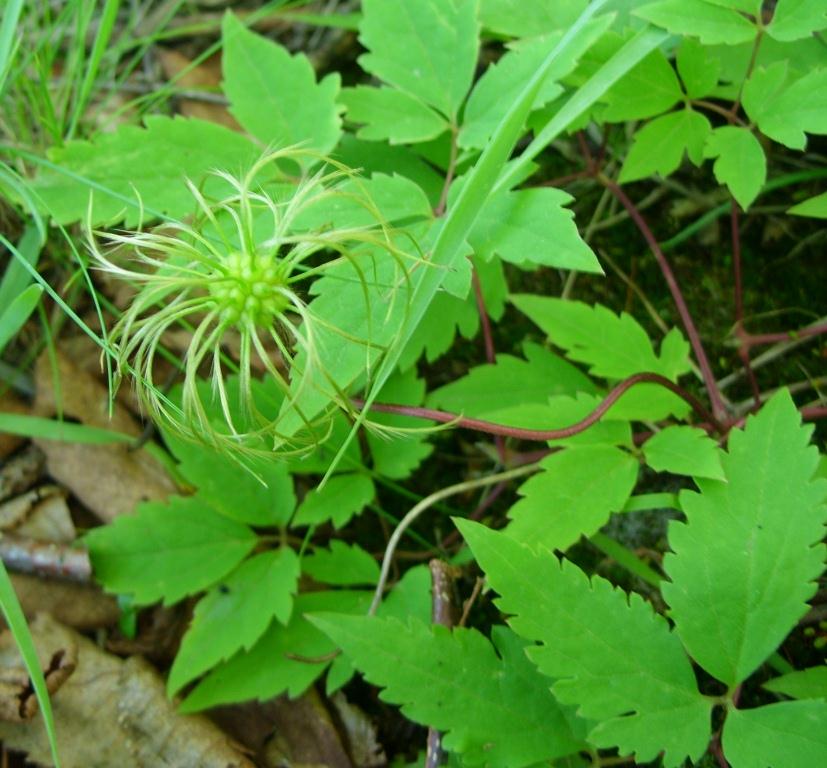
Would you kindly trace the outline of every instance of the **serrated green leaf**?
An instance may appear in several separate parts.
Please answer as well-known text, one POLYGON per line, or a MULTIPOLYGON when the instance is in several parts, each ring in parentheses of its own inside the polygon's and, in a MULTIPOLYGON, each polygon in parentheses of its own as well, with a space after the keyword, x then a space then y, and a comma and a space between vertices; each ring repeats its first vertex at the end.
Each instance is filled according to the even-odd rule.
POLYGON ((587 4, 587 0, 556 0, 552 5, 546 0, 480 0, 478 13, 480 21, 485 29, 503 35, 515 37, 526 37, 564 29, 576 20, 587 4))
POLYGON ((815 32, 827 28, 827 9, 822 0, 778 0, 773 13, 772 21, 766 28, 769 35, 780 41, 791 41, 809 37, 815 32))
POLYGON ((135 605, 148 604, 162 599, 168 605, 211 586, 237 566, 255 546, 258 540, 250 528, 213 511, 197 498, 174 496, 167 503, 149 502, 138 505, 135 515, 118 517, 112 524, 92 530, 85 538, 96 579, 110 592, 132 595, 135 605))
POLYGON ((647 464, 655 471, 721 480, 725 480, 720 458, 720 452, 715 442, 707 436, 703 430, 686 426, 671 426, 660 431, 644 443, 643 450, 647 464))
MULTIPOLYGON (((314 350, 318 370, 325 374, 307 379, 299 376, 292 381, 293 394, 280 416, 280 433, 287 436, 307 430, 306 421, 323 411, 334 409, 346 390, 364 377, 378 362, 384 349, 393 346, 409 313, 410 285, 403 277, 400 265, 384 248, 365 246, 364 261, 357 265, 350 259, 339 260, 324 271, 323 277, 313 283, 311 291, 316 296, 306 309, 316 318, 314 350)), ((396 236, 396 244, 402 249, 412 247, 410 238, 399 232, 396 236)), ((304 364, 304 353, 300 353, 293 366, 301 369, 304 364)))
POLYGON ((180 463, 178 468, 184 478, 197 488, 201 499, 213 509, 232 519, 251 525, 272 527, 286 524, 292 515, 296 502, 293 484, 286 465, 279 460, 244 457, 242 466, 228 459, 226 455, 206 445, 176 438, 170 435, 165 435, 166 442, 180 463))
POLYGON ((780 95, 783 89, 789 73, 789 64, 787 60, 782 60, 774 62, 767 66, 759 66, 755 67, 743 84, 742 103, 747 114, 753 121, 757 121, 769 104, 780 95))
POLYGON ((721 66, 720 59, 710 55, 710 51, 693 38, 686 38, 681 42, 676 55, 676 61, 677 69, 684 86, 686 94, 690 99, 699 99, 712 94, 718 82, 721 66))
POLYGON ((360 179, 343 183, 338 188, 344 194, 330 197, 322 197, 318 203, 310 203, 296 218, 296 227, 300 229, 346 228, 363 226, 370 227, 376 224, 376 214, 365 207, 364 200, 369 199, 387 223, 402 226, 430 221, 433 216, 431 207, 425 194, 416 183, 401 175, 376 172, 368 180, 360 179))
MULTIPOLYGON (((304 54, 292 55, 280 45, 248 30, 232 13, 226 12, 222 24, 223 57, 222 61, 223 89, 230 102, 230 112, 247 131, 266 145, 281 147, 296 145, 327 154, 337 145, 341 132, 341 122, 336 104, 341 81, 338 73, 329 75, 317 83, 312 65, 304 54)), ((307 164, 312 165, 314 161, 308 157, 307 164)))
POLYGON ((657 356, 645 331, 636 320, 625 312, 618 315, 602 305, 591 306, 581 302, 527 294, 516 294, 509 297, 513 304, 545 332, 552 343, 564 349, 570 359, 588 364, 592 375, 613 379, 621 379, 640 372, 655 372, 673 380, 690 369, 686 356, 675 354, 670 341, 669 355, 664 345, 661 355, 657 356))
POLYGON ((437 206, 444 184, 444 178, 427 162, 409 149, 401 146, 392 146, 384 142, 363 141, 346 132, 336 151, 336 157, 351 168, 362 168, 363 173, 370 175, 381 173, 391 176, 395 174, 403 176, 415 182, 425 193, 432 207, 437 206))
POLYGON ((333 610, 342 613, 365 613, 371 597, 368 592, 338 590, 301 594, 296 597, 290 622, 286 627, 274 621, 250 651, 240 651, 227 661, 220 664, 201 681, 180 705, 181 713, 190 713, 218 705, 258 699, 264 701, 286 692, 291 697, 299 696, 323 673, 329 662, 312 660, 335 651, 333 641, 306 620, 305 614, 333 610))
POLYGON ((488 364, 474 367, 463 377, 433 391, 428 397, 429 406, 474 417, 485 418, 490 413, 529 403, 546 404, 550 396, 582 392, 591 393, 596 391, 595 385, 577 368, 551 352, 536 344, 526 343, 524 349, 526 360, 505 354, 497 355, 495 364, 488 364))
POLYGON ((712 4, 703 0, 661 0, 636 9, 634 14, 675 34, 698 37, 702 43, 735 45, 753 40, 757 31, 756 26, 735 10, 712 4))
POLYGON ((765 689, 797 699, 827 699, 827 664, 786 674, 772 679, 762 685, 765 689))
POLYGON ((729 711, 723 730, 722 741, 725 757, 733 768, 800 768, 827 764, 827 701, 797 701, 777 703, 753 709, 734 709, 729 711))
POLYGON ((328 479, 324 486, 310 491, 304 498, 297 510, 292 526, 318 525, 330 521, 336 529, 344 527, 354 515, 359 514, 375 495, 375 488, 370 477, 361 473, 339 474, 328 479))
POLYGON ((504 627, 495 635, 501 657, 497 656, 490 642, 476 630, 457 628, 452 631, 438 625, 431 627, 413 620, 406 623, 391 619, 324 614, 311 617, 312 621, 332 638, 356 664, 370 682, 384 687, 381 698, 402 706, 403 713, 411 720, 444 731, 443 744, 448 749, 462 754, 464 764, 518 768, 578 751, 583 744, 571 731, 560 707, 548 690, 549 681, 538 675, 525 657, 524 644, 504 627))
MULTIPOLYGON (((397 415, 396 414, 371 414, 369 422, 386 428, 391 431, 379 431, 375 427, 367 433, 366 438, 373 460, 373 469, 381 475, 394 479, 401 479, 409 476, 432 451, 433 447, 427 440, 429 436, 426 431, 431 422, 416 418, 397 415), (397 430, 409 429, 414 431, 407 433, 393 433, 397 430)), ((423 403, 425 395, 425 381, 417 377, 416 368, 411 368, 404 373, 398 372, 391 377, 377 398, 378 402, 384 402, 415 406, 419 406, 423 403)))
POLYGON ((604 274, 592 250, 581 238, 574 222, 574 214, 564 206, 572 201, 571 195, 550 187, 544 187, 501 193, 488 201, 467 238, 477 255, 488 261, 495 253, 505 261, 521 265, 532 264, 604 274))
POLYGON ((220 662, 225 660, 241 649, 249 650, 261 637, 274 618, 283 625, 290 621, 300 571, 298 558, 291 548, 286 547, 275 551, 264 552, 247 560, 207 593, 195 607, 192 621, 183 639, 169 674, 167 689, 169 695, 173 695, 184 686, 220 662))
POLYGON ((650 117, 664 112, 672 107, 684 97, 676 74, 663 52, 657 49, 648 55, 619 80, 604 96, 607 106, 602 115, 603 119, 610 122, 619 122, 650 117))
POLYGON ((363 86, 343 89, 339 100, 346 108, 348 121, 361 125, 356 134, 360 139, 371 140, 388 140, 391 144, 423 142, 435 138, 448 129, 448 124, 445 118, 434 111, 417 98, 403 91, 387 87, 378 88, 363 86))
MULTIPOLYGON (((464 300, 440 291, 434 298, 428 311, 411 336, 399 359, 399 370, 406 371, 424 354, 427 362, 433 362, 450 349, 459 333, 463 338, 470 339, 477 335, 480 325, 480 318, 475 296, 471 294, 464 300)), ((507 289, 502 264, 497 257, 487 262, 481 259, 471 258, 481 285, 486 310, 492 319, 498 320, 504 311, 507 289)))
POLYGON ((827 192, 807 199, 788 209, 787 213, 793 215, 804 216, 822 219, 827 219, 827 192))
POLYGON ((709 120, 702 114, 691 109, 685 109, 655 118, 635 133, 632 145, 625 160, 619 179, 620 183, 628 183, 658 173, 665 177, 679 168, 685 152, 694 164, 698 165, 702 162, 705 143, 712 129, 709 120))
POLYGON ((358 58, 362 68, 384 81, 434 107, 455 124, 458 111, 471 85, 476 65, 479 42, 476 15, 476 0, 422 0, 412 3, 402 0, 364 0, 359 40, 370 52, 358 58))
MULTIPOLYGON (((542 63, 551 49, 559 43, 562 32, 523 40, 516 49, 505 53, 497 62, 490 65, 476 84, 463 111, 463 123, 458 138, 459 147, 482 149, 518 94, 521 83, 526 82, 542 63)), ((564 91, 559 81, 574 69, 579 59, 607 29, 611 20, 611 16, 603 16, 589 23, 574 45, 567 50, 564 56, 559 57, 549 71, 535 98, 532 109, 538 109, 559 96, 564 91)))
POLYGON ((766 180, 766 158, 759 142, 749 129, 735 126, 723 126, 714 129, 708 136, 704 150, 704 157, 716 158, 713 167, 715 176, 719 183, 726 185, 741 207, 746 210, 758 195, 766 180))
POLYGON ((677 636, 669 630, 669 625, 638 594, 627 595, 600 577, 589 577, 565 559, 561 564, 549 551, 534 552, 503 533, 496 533, 472 521, 455 521, 491 585, 502 597, 496 602, 502 611, 513 616, 508 622, 519 635, 542 644, 527 651, 543 673, 557 680, 551 688, 560 703, 576 705, 579 716, 600 722, 589 732, 589 740, 600 747, 618 747, 622 755, 634 751, 638 763, 652 760, 663 750, 663 764, 669 768, 681 765, 686 757, 696 760, 706 749, 710 734, 711 703, 698 692, 694 673, 677 636))
POLYGON ((61 169, 42 169, 31 183, 33 191, 41 198, 48 213, 56 223, 66 224, 85 219, 92 196, 91 224, 113 224, 123 219, 129 228, 141 222, 142 205, 144 221, 163 215, 181 219, 194 211, 193 197, 184 183, 187 178, 197 185, 208 178, 204 191, 208 195, 217 195, 230 189, 224 181, 206 175, 216 168, 236 170, 249 167, 260 156, 260 149, 242 135, 223 126, 202 120, 156 116, 145 117, 145 128, 127 124, 110 133, 101 134, 91 141, 72 141, 49 151, 50 159, 61 169))
POLYGON ((329 549, 316 548, 311 554, 304 557, 301 562, 302 571, 317 581, 328 584, 343 586, 376 584, 379 578, 380 570, 376 560, 362 548, 355 544, 350 545, 334 539, 330 541, 329 549))
POLYGON ((511 522, 505 531, 520 543, 565 551, 583 535, 587 537, 600 529, 608 520, 611 513, 622 509, 634 489, 638 472, 638 462, 632 455, 613 447, 597 445, 570 447, 547 456, 540 464, 543 471, 533 476, 519 488, 518 492, 522 498, 507 512, 511 522))
POLYGON ((782 391, 766 403, 758 415, 749 418, 745 429, 731 432, 728 452, 721 455, 726 482, 697 480, 701 492, 682 491, 679 499, 688 523, 670 523, 669 542, 674 554, 666 554, 663 565, 671 580, 662 589, 681 638, 692 657, 714 676, 732 687, 743 680, 777 647, 807 609, 806 602, 812 595, 824 562, 823 527, 827 514, 823 501, 827 493, 827 480, 812 480, 818 460, 818 450, 806 444, 813 428, 801 426, 800 417, 787 391, 782 391))
POLYGON ((804 150, 807 140, 806 133, 827 135, 827 67, 816 68, 790 83, 787 79, 787 61, 777 62, 769 67, 757 69, 744 86, 744 107, 750 117, 766 135, 792 149, 804 150))

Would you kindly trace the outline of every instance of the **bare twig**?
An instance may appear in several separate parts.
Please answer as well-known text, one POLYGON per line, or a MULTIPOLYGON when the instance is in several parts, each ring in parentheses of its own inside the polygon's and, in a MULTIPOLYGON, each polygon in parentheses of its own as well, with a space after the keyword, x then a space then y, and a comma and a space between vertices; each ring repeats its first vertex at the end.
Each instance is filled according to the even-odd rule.
POLYGON ((63 579, 87 584, 91 578, 91 565, 86 551, 67 545, 5 535, 0 540, 0 558, 9 569, 18 572, 63 579))
MULTIPOLYGON (((432 622, 449 628, 455 627, 457 612, 457 608, 454 596, 454 580, 458 573, 456 568, 439 559, 433 559, 429 562, 432 584, 432 622)), ((430 726, 428 732, 426 758, 425 764, 426 768, 437 768, 443 761, 444 753, 442 746, 442 735, 440 731, 430 726)))

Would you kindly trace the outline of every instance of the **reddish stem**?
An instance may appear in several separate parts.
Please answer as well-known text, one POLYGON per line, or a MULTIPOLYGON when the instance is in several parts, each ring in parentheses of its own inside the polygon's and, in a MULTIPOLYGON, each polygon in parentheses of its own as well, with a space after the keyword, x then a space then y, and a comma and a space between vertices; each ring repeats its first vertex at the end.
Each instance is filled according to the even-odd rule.
POLYGON ((750 347, 760 345, 765 345, 794 340, 800 338, 816 336, 827 333, 827 323, 824 323, 803 328, 795 331, 760 334, 751 334, 742 328, 736 328, 736 333, 742 346, 750 347))
POLYGON ((669 288, 698 362, 705 385, 711 401, 716 420, 726 419, 726 409, 698 332, 671 267, 654 235, 641 214, 619 185, 602 174, 597 174, 597 178, 622 204, 640 231, 657 261, 669 288))
POLYGON ((477 270, 473 267, 472 276, 472 282, 481 324, 483 335, 485 354, 487 362, 491 364, 496 363, 492 329, 486 307, 481 284, 477 270))
MULTIPOLYGON (((734 277, 735 323, 738 329, 743 328, 744 313, 740 232, 739 211, 737 202, 732 198, 730 208, 732 252, 734 277)), ((750 362, 749 346, 742 344, 738 349, 739 357, 746 372, 756 406, 761 406, 761 395, 759 386, 750 362)))
MULTIPOLYGON (((725 431, 722 425, 704 406, 698 399, 662 375, 654 373, 638 373, 618 383, 589 415, 568 427, 548 430, 541 430, 512 427, 480 419, 464 417, 458 414, 432 409, 392 404, 372 404, 370 409, 377 412, 392 413, 430 420, 466 429, 523 440, 543 442, 571 437, 584 431, 600 420, 605 413, 631 388, 642 383, 658 384, 671 391, 689 404, 700 417, 711 424, 721 433, 725 431)), ((355 399, 353 402, 356 407, 363 407, 365 401, 355 399)))

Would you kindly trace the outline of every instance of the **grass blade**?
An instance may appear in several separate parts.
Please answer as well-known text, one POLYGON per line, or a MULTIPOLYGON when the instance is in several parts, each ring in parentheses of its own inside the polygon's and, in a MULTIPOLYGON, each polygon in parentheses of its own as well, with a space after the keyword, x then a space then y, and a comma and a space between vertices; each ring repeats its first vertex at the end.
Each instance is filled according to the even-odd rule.
POLYGON ((58 754, 55 724, 47 687, 40 665, 34 643, 21 607, 4 564, 0 560, 0 606, 6 622, 12 633, 27 670, 41 710, 55 768, 61 768, 58 754))
POLYGON ((98 445, 116 443, 130 443, 136 440, 134 436, 110 430, 76 423, 18 414, 0 412, 0 432, 32 438, 74 443, 98 445))
POLYGON ((651 28, 643 28, 593 74, 585 84, 575 91, 566 103, 549 121, 514 163, 510 164, 507 171, 497 183, 494 192, 510 187, 524 176, 531 161, 556 138, 571 123, 594 104, 609 88, 653 50, 670 36, 667 32, 651 28))
POLYGON ((17 49, 17 43, 15 36, 23 5, 23 0, 10 0, 6 6, 0 28, 0 93, 2 91, 12 60, 17 49))

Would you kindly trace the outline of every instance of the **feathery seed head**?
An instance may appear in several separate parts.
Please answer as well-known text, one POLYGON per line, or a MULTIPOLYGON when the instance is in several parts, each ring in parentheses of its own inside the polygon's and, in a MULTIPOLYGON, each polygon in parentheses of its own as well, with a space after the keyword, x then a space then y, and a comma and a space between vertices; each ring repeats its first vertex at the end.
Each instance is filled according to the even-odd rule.
MULTIPOLYGON (((110 334, 109 340, 115 351, 119 376, 130 372, 140 401, 162 425, 186 436, 207 441, 220 448, 308 449, 326 436, 332 413, 303 415, 299 400, 308 387, 323 386, 333 405, 348 408, 337 387, 335 373, 324 368, 315 343, 319 329, 332 330, 306 303, 307 283, 328 273, 330 268, 348 261, 362 286, 365 303, 375 288, 366 276, 379 253, 392 260, 399 275, 398 285, 407 285, 406 257, 394 245, 391 231, 353 170, 327 158, 318 157, 322 169, 292 180, 279 169, 279 162, 311 153, 288 148, 267 153, 240 179, 221 171, 213 173, 228 187, 223 198, 209 201, 199 188, 187 182, 197 211, 189 222, 168 222, 154 229, 122 232, 89 231, 89 247, 97 267, 134 284, 139 291, 110 334), (172 401, 155 383, 156 356, 172 328, 188 328, 190 336, 183 363, 183 385, 180 403, 172 401), (282 399, 278 415, 262 413, 253 394, 253 380, 257 371, 282 399), (280 432, 280 421, 292 410, 304 424, 302 438, 280 432), (343 225, 335 214, 344 207, 358 211, 358 226, 343 225), (228 372, 238 372, 239 392, 231 398, 226 382, 228 372), (128 253, 134 265, 125 266, 106 250, 128 253), (199 382, 208 371, 211 383, 208 396, 199 382), (100 240, 106 241, 110 249, 101 249, 100 240)), ((341 330, 342 341, 372 346, 371 338, 357 339, 341 330)))

